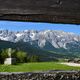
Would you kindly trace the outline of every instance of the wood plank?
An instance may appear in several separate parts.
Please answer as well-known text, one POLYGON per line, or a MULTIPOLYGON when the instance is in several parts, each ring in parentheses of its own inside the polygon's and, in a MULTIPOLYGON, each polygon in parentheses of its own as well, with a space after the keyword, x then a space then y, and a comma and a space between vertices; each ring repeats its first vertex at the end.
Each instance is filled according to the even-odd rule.
POLYGON ((67 23, 76 24, 80 24, 80 0, 3 0, 5 1, 1 0, 0 1, 0 20, 9 20, 24 21, 28 21, 43 22, 49 22, 54 23, 52 22, 61 23, 67 23))

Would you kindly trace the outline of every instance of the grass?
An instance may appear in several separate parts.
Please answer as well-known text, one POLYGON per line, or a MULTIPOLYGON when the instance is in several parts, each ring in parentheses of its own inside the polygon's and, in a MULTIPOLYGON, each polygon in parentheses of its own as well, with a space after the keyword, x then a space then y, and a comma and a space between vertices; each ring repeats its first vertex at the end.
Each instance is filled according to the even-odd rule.
POLYGON ((54 70, 80 70, 80 67, 72 67, 65 65, 61 64, 58 62, 41 62, 39 63, 26 63, 14 65, 0 65, 0 72, 28 72, 37 71, 41 71, 54 70))

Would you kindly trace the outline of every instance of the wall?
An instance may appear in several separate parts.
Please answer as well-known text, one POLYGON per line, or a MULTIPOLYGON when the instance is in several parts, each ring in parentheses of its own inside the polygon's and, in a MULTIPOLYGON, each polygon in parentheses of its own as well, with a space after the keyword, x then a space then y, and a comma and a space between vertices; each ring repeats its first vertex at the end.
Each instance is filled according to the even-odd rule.
POLYGON ((33 72, 29 73, 31 72, 27 73, 20 73, 22 72, 16 73, 8 73, 4 72, 6 73, 2 72, 0 74, 0 80, 80 80, 80 71, 50 71, 46 72, 33 72))

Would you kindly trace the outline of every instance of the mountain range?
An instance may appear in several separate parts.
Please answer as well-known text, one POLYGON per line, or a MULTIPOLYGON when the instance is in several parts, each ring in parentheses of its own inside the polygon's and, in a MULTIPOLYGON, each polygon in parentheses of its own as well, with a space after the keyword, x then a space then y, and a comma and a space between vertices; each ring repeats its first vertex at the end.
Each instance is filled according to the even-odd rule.
POLYGON ((75 34, 73 33, 61 31, 51 30, 44 30, 42 31, 32 30, 16 31, 0 30, 0 49, 7 48, 9 47, 18 49, 23 50, 29 53, 30 54, 36 54, 40 56, 45 56, 46 59, 46 57, 49 58, 66 58, 75 57, 79 57, 80 55, 80 35, 75 34))

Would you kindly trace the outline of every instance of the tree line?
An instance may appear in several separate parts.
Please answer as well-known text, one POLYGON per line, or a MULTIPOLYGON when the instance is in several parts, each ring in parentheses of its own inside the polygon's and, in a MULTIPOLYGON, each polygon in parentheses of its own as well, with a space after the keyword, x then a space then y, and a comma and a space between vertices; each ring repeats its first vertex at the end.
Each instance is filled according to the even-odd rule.
MULTIPOLYGON (((11 56, 12 58, 16 58, 17 63, 21 63, 32 62, 39 62, 40 60, 39 56, 35 55, 30 55, 26 52, 19 50, 11 49, 11 56)), ((10 57, 8 53, 8 50, 10 49, 2 49, 0 52, 0 63, 3 64, 5 60, 5 59, 10 57)))

